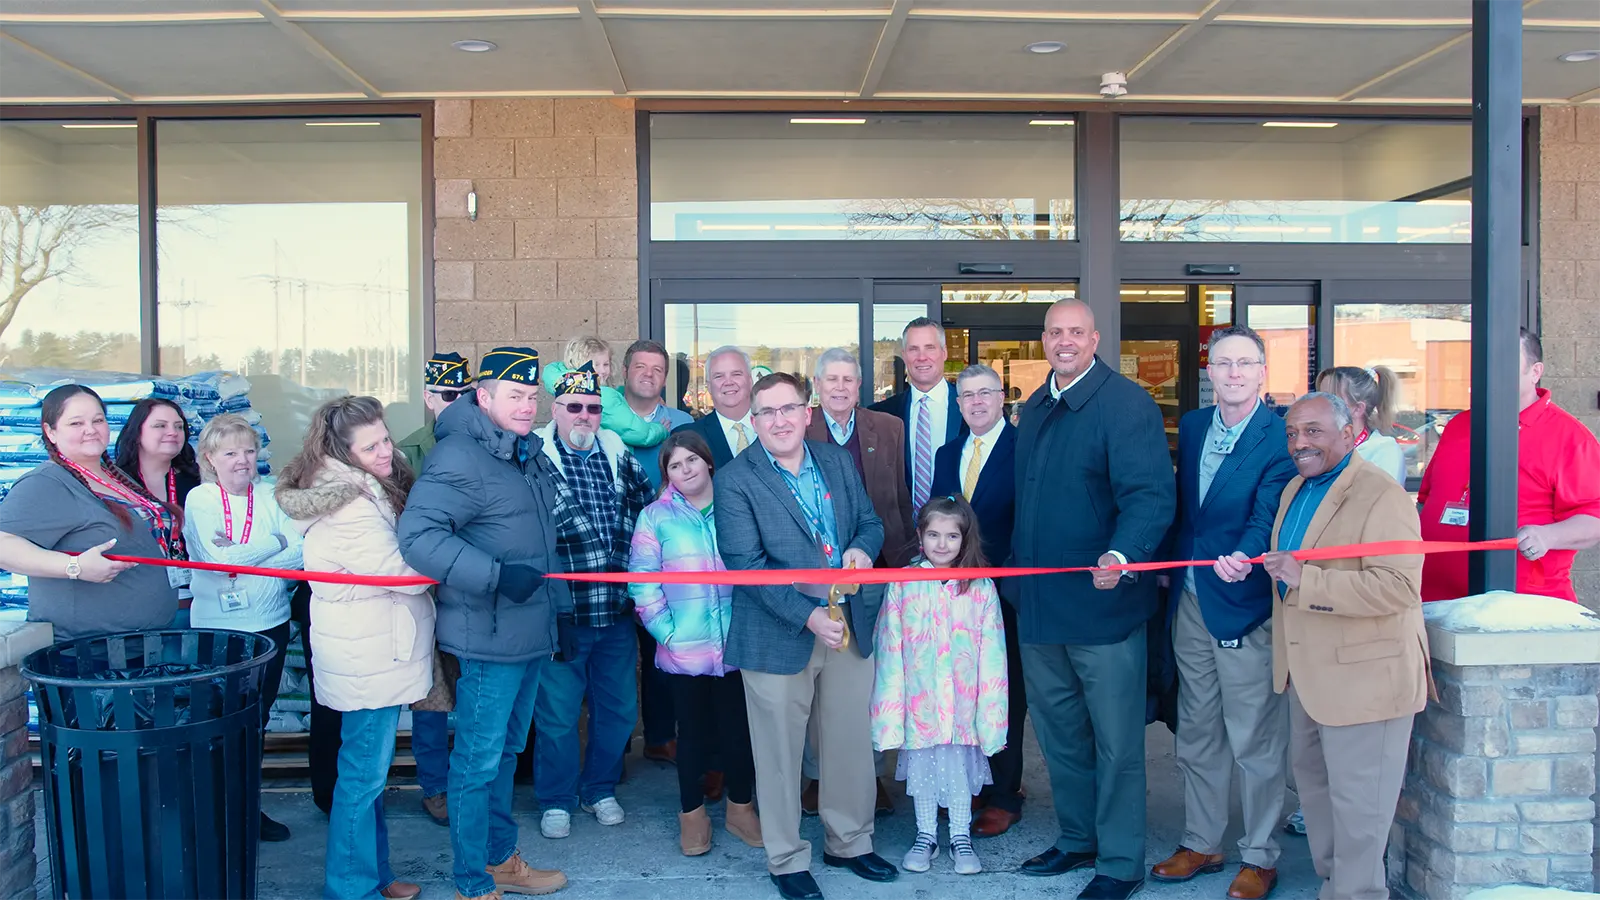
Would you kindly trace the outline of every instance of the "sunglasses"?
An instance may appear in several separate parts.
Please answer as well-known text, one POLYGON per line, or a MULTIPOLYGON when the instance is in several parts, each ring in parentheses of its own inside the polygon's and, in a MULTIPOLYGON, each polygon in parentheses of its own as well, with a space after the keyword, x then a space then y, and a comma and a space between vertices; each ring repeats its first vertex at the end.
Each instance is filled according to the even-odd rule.
POLYGON ((600 415, 603 407, 599 404, 586 404, 573 402, 571 403, 560 404, 569 414, 576 415, 586 412, 591 415, 600 415))
POLYGON ((449 389, 443 390, 436 390, 432 392, 438 396, 447 403, 452 403, 460 397, 469 393, 471 389, 463 389, 459 390, 449 389))

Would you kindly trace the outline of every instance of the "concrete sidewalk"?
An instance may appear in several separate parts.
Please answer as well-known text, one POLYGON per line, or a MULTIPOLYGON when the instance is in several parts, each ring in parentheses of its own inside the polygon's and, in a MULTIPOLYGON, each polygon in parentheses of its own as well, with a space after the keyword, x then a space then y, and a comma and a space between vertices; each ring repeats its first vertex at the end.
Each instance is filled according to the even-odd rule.
MULTIPOLYGON (((642 760, 637 753, 628 760, 629 779, 616 793, 629 818, 619 827, 601 827, 589 814, 575 814, 570 838, 548 841, 538 833, 538 814, 531 787, 517 788, 515 811, 522 830, 520 847, 531 865, 564 870, 570 885, 556 896, 575 898, 673 898, 677 900, 776 900, 778 894, 767 879, 764 855, 722 831, 722 803, 710 808, 716 828, 710 854, 688 859, 678 852, 676 774, 671 766, 642 760)), ((947 854, 940 857, 929 874, 903 874, 894 884, 874 884, 822 865, 822 827, 816 817, 805 820, 801 833, 813 843, 813 872, 827 898, 953 898, 1074 897, 1093 875, 1089 871, 1044 880, 1016 873, 1018 864, 1049 846, 1057 835, 1047 775, 1030 727, 1026 747, 1026 803, 1023 820, 1004 836, 976 842, 986 871, 978 876, 955 876, 947 854)), ((326 821, 306 790, 277 788, 264 797, 264 809, 295 832, 290 842, 261 847, 260 898, 309 898, 321 896, 326 821)), ((450 834, 423 813, 417 790, 392 790, 386 798, 393 867, 401 879, 422 884, 424 900, 449 900, 452 896, 450 834)), ((1148 728, 1148 860, 1152 865, 1171 853, 1182 834, 1182 793, 1173 755, 1173 737, 1163 725, 1148 728)), ((1223 899, 1237 866, 1238 808, 1234 800, 1234 826, 1226 839, 1230 861, 1227 870, 1177 886, 1148 882, 1141 897, 1223 899)), ((1284 849, 1276 900, 1314 897, 1320 884, 1312 870, 1304 838, 1281 835, 1284 849)), ((898 805, 894 815, 877 820, 877 851, 897 866, 916 830, 910 803, 897 782, 891 789, 898 805)), ((1289 794, 1285 813, 1292 811, 1293 795, 1289 794)))

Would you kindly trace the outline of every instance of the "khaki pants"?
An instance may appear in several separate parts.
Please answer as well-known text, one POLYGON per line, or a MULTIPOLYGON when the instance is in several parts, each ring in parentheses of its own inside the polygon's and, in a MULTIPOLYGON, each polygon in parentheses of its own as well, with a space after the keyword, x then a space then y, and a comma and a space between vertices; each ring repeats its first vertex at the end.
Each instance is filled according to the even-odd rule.
POLYGON ((1238 647, 1221 648, 1204 623, 1196 595, 1184 591, 1175 614, 1173 638, 1179 681, 1176 757, 1184 782, 1186 830, 1181 845, 1202 853, 1219 853, 1228 822, 1229 790, 1236 763, 1239 771, 1244 833, 1237 843, 1243 863, 1273 869, 1281 852, 1275 834, 1283 811, 1289 725, 1286 697, 1273 692, 1271 621, 1240 638, 1238 647))
POLYGON ((815 723, 819 768, 819 804, 827 854, 847 858, 872 852, 876 792, 869 708, 875 673, 873 661, 860 657, 855 644, 842 651, 832 651, 816 638, 810 660, 800 673, 783 676, 744 670, 745 694, 756 775, 756 793, 769 871, 773 874, 789 874, 810 869, 811 845, 799 836, 801 759, 810 721, 815 723))
POLYGON ((1320 900, 1387 900, 1389 895, 1383 858, 1405 773, 1413 715, 1351 726, 1324 726, 1314 721, 1304 709, 1291 682, 1289 687, 1292 760, 1316 874, 1325 879, 1319 895, 1320 900))

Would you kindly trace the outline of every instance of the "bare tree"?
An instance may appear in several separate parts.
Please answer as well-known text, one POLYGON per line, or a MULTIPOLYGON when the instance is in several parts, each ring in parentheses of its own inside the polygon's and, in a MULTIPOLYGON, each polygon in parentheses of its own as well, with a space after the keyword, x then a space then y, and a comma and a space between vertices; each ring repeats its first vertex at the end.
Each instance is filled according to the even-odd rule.
POLYGON ((134 206, 92 204, 88 205, 0 205, 0 337, 4 334, 14 319, 25 297, 35 288, 51 279, 76 277, 80 275, 75 269, 75 256, 77 252, 117 231, 137 229, 137 210, 134 206))

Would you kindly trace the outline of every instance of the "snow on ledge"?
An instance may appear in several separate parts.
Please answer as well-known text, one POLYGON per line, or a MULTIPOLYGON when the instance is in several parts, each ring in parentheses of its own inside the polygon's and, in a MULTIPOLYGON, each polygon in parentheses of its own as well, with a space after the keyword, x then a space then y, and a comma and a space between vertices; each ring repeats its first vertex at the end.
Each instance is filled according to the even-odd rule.
POLYGON ((1497 591, 1454 600, 1430 602, 1423 605, 1424 617, 1429 628, 1458 633, 1557 632, 1589 631, 1600 632, 1600 618, 1579 604, 1552 597, 1497 591))
POLYGON ((1591 893, 1574 892, 1562 889, 1524 885, 1506 885, 1477 891, 1467 895, 1466 900, 1593 900, 1598 895, 1591 893))

